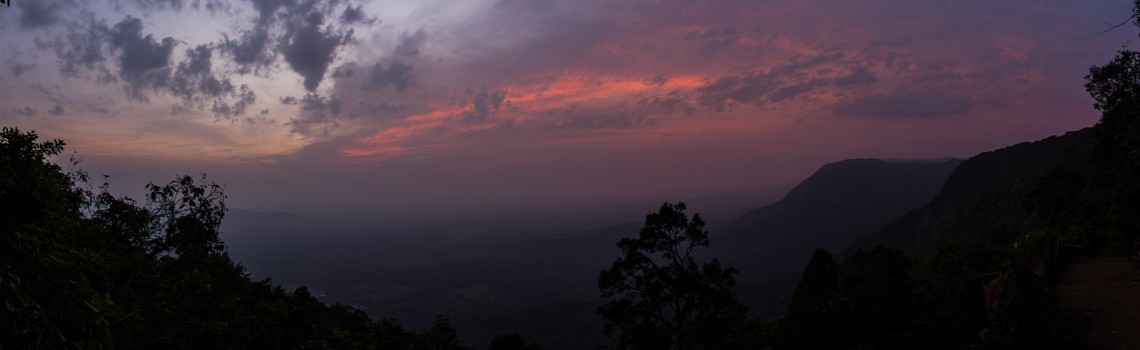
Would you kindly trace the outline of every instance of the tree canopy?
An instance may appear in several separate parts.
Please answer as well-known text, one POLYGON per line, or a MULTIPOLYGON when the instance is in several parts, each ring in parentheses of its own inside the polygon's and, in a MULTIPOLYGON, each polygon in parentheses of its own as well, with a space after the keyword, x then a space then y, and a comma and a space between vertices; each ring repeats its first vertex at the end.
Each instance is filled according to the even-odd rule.
POLYGON ((734 290, 736 269, 722 267, 717 259, 699 264, 694 249, 709 246, 708 232, 704 230, 704 223, 698 213, 690 219, 685 213, 686 205, 664 203, 658 212, 647 215, 645 223, 637 238, 622 238, 618 244, 623 254, 608 270, 601 271, 598 284, 604 298, 611 299, 598 310, 606 322, 607 335, 618 334, 619 347, 639 349, 685 349, 722 347, 731 332, 742 323, 747 309, 737 301, 734 290))
POLYGON ((424 331, 407 331, 395 320, 372 321, 364 312, 344 305, 325 305, 302 287, 289 292, 267 280, 252 281, 245 268, 231 259, 219 237, 219 226, 226 210, 223 188, 204 177, 180 176, 167 184, 150 184, 144 203, 107 193, 108 184, 92 190, 87 175, 79 171, 66 172, 50 159, 62 153, 65 143, 59 140, 40 141, 38 134, 7 127, 0 129, 0 303, 0 349, 104 349, 109 348, 224 349, 465 349, 445 318, 424 331))

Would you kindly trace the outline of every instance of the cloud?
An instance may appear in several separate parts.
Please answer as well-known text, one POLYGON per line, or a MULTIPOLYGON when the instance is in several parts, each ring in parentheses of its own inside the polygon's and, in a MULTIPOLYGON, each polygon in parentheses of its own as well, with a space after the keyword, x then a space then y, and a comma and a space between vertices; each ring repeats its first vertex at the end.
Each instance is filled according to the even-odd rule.
POLYGON ((14 76, 19 77, 24 73, 30 70, 36 66, 35 64, 26 64, 18 62, 13 62, 11 65, 11 69, 14 76))
POLYGON ((211 109, 215 116, 233 117, 235 116, 244 115, 248 107, 252 106, 256 101, 256 95, 248 86, 243 84, 234 92, 231 99, 214 99, 211 109))
POLYGON ((251 29, 241 31, 241 36, 232 41, 226 34, 223 40, 219 45, 221 52, 228 55, 239 67, 238 74, 259 73, 268 69, 276 59, 276 54, 271 49, 271 40, 268 27, 264 25, 258 25, 251 29))
POLYGON ((665 85, 668 81, 668 75, 664 74, 657 74, 654 76, 643 80, 643 84, 647 86, 661 86, 665 85))
POLYGON ((149 101, 143 90, 148 88, 155 90, 167 88, 170 81, 171 58, 177 41, 170 37, 163 38, 160 42, 155 40, 152 35, 142 35, 142 23, 140 19, 129 16, 108 31, 108 42, 113 52, 119 52, 119 76, 124 82, 128 98, 144 102, 149 101))
POLYGON ((732 47, 738 44, 742 36, 736 27, 731 25, 707 29, 693 30, 686 33, 685 38, 689 40, 694 40, 700 42, 699 51, 704 52, 710 52, 732 47))
POLYGON ((878 83, 878 80, 874 74, 862 67, 855 67, 850 74, 840 77, 834 80, 834 84, 839 87, 848 87, 878 83))
POLYGON ((24 108, 13 108, 13 111, 20 115, 29 117, 33 117, 38 115, 39 111, 37 109, 27 106, 22 107, 24 108))
POLYGON ((407 89, 411 83, 411 66, 403 63, 399 60, 393 60, 391 64, 385 69, 382 63, 378 62, 369 70, 368 80, 360 87, 365 90, 370 90, 385 86, 392 85, 396 91, 401 92, 407 89))
POLYGON ((339 19, 343 25, 363 24, 370 25, 380 22, 378 18, 369 16, 362 10, 363 6, 359 5, 354 7, 350 4, 343 10, 339 19))
POLYGON ((60 61, 60 74, 66 77, 78 78, 83 71, 96 71, 96 80, 105 83, 117 80, 110 72, 104 64, 106 60, 103 47, 107 42, 110 30, 104 22, 92 20, 87 25, 71 29, 65 36, 57 38, 53 41, 47 42, 37 41, 37 46, 45 48, 54 48, 57 57, 60 61))
POLYGON ((56 0, 39 0, 20 3, 18 7, 22 10, 19 19, 19 25, 21 29, 30 30, 48 28, 60 22, 59 14, 63 12, 62 5, 62 1, 56 0))
POLYGON ((217 76, 212 69, 212 61, 214 49, 206 45, 200 45, 186 50, 185 59, 177 65, 176 69, 170 79, 169 89, 172 94, 181 98, 185 106, 197 108, 202 108, 208 105, 210 110, 215 116, 232 117, 244 114, 245 110, 256 101, 256 96, 250 88, 244 84, 237 88, 228 78, 217 76))
POLYGON ((783 87, 770 93, 767 97, 767 100, 773 102, 780 102, 794 98, 807 93, 815 89, 826 86, 830 83, 822 79, 812 79, 806 82, 783 87))
POLYGON ((204 9, 212 14, 229 11, 231 5, 224 0, 111 0, 113 6, 122 11, 122 5, 121 1, 128 1, 142 12, 147 14, 159 11, 168 11, 180 12, 186 7, 188 2, 191 9, 196 10, 200 10, 204 9))
POLYGON ((324 17, 321 13, 313 12, 305 20, 305 24, 299 27, 292 28, 285 41, 282 49, 285 60, 294 71, 303 77, 303 86, 310 92, 315 91, 323 79, 324 75, 335 56, 337 48, 350 39, 352 34, 352 30, 343 33, 335 32, 331 27, 321 30, 324 23, 324 17))
POLYGON ((752 69, 733 75, 723 76, 707 82, 694 90, 698 93, 697 99, 701 105, 721 111, 733 106, 741 104, 761 105, 769 102, 774 103, 783 102, 824 89, 837 88, 842 89, 873 84, 878 82, 876 76, 867 69, 851 61, 845 61, 846 56, 842 53, 829 53, 774 66, 765 71, 752 69), (846 68, 847 73, 839 75, 836 68, 846 68))
POLYGON ((305 95, 299 102, 302 110, 305 111, 327 112, 333 116, 340 114, 343 106, 343 104, 341 100, 334 98, 325 98, 319 95, 310 93, 305 95))
POLYGON ((762 96, 778 86, 777 74, 749 71, 738 75, 721 77, 695 89, 700 95, 697 100, 703 105, 723 109, 733 102, 746 103, 756 103, 760 101, 762 96))
POLYGON ((486 120, 491 116, 498 112, 503 102, 507 96, 507 91, 503 90, 488 90, 485 86, 477 91, 469 94, 458 101, 460 106, 463 106, 464 110, 460 115, 461 120, 468 122, 481 122, 486 120))
POLYGON ((176 113, 193 109, 208 110, 216 116, 231 117, 242 114, 257 100, 254 93, 247 85, 235 86, 224 74, 213 69, 214 45, 204 44, 186 49, 184 59, 175 66, 175 49, 180 42, 170 37, 157 40, 153 35, 144 33, 143 23, 140 19, 129 16, 109 28, 104 22, 92 21, 84 27, 73 27, 64 37, 57 39, 56 55, 61 61, 60 70, 62 75, 69 77, 82 77, 84 72, 93 72, 95 81, 102 84, 121 82, 128 100, 145 103, 150 101, 151 95, 168 93, 182 100, 171 109, 176 113))
POLYGON ((421 48, 428 39, 428 34, 422 29, 420 29, 410 34, 406 31, 402 33, 399 39, 399 42, 393 51, 393 55, 399 57, 408 57, 408 58, 420 56, 421 52, 421 48))
POLYGON ((692 114, 697 111, 692 104, 690 92, 677 89, 664 94, 655 95, 643 98, 637 101, 638 110, 645 114, 653 114, 670 115, 677 112, 683 112, 687 114, 692 114))
POLYGON ((54 107, 49 110, 49 114, 53 115, 54 116, 58 116, 63 115, 65 111, 63 107, 59 105, 55 105, 54 107))
POLYGON ((258 12, 259 25, 270 23, 274 21, 279 10, 282 9, 290 9, 295 6, 297 6, 297 0, 250 0, 258 12))
MULTIPOLYGON (((330 26, 321 30, 325 18, 333 15, 336 7, 344 2, 337 0, 320 1, 316 0, 250 0, 258 15, 252 27, 240 30, 239 37, 231 39, 229 35, 224 35, 218 46, 238 67, 237 74, 268 74, 280 52, 292 69, 303 77, 306 88, 312 91, 320 84, 324 73, 339 47, 351 40, 353 31, 330 26)), ((360 5, 345 4, 339 19, 342 26, 377 23, 378 19, 368 16, 360 5)))
POLYGON ((305 136, 326 136, 339 126, 338 118, 344 110, 343 100, 333 97, 325 97, 315 93, 309 93, 298 99, 291 96, 280 99, 283 104, 300 106, 299 114, 291 119, 287 124, 291 127, 291 132, 297 134, 305 136))
POLYGON ((839 115, 875 118, 898 119, 928 119, 964 113, 973 109, 976 105, 976 101, 970 97, 950 94, 938 91, 920 91, 901 90, 888 94, 879 94, 860 97, 839 104, 834 107, 834 112, 839 115))
POLYGON ((568 109, 551 111, 551 114, 557 116, 550 124, 551 127, 559 129, 631 129, 649 126, 654 124, 652 120, 643 115, 620 113, 606 113, 590 111, 584 111, 580 112, 573 108, 568 109))

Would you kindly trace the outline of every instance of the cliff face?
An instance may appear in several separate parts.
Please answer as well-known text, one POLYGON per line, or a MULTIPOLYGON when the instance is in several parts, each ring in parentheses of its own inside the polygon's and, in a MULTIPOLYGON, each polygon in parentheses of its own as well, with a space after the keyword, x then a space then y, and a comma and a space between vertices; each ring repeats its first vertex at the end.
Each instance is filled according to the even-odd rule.
POLYGON ((853 159, 827 164, 794 188, 787 196, 780 201, 748 212, 729 223, 714 245, 729 250, 726 255, 749 261, 763 260, 766 268, 776 272, 799 270, 817 247, 840 253, 856 240, 929 201, 938 191, 960 161, 953 159, 921 161, 887 161, 875 159, 853 159))
POLYGON ((1041 187, 1042 180, 1052 172, 1061 171, 1082 175, 1087 174, 1093 166, 1093 153, 1094 143, 1091 129, 1084 129, 1032 142, 1028 142, 980 154, 962 162, 946 181, 940 192, 928 203, 856 242, 848 250, 867 249, 879 245, 898 247, 913 253, 925 253, 947 243, 981 241, 1003 245, 1011 243, 1020 235, 1040 226, 1040 219, 1032 213, 1027 198, 1041 187))

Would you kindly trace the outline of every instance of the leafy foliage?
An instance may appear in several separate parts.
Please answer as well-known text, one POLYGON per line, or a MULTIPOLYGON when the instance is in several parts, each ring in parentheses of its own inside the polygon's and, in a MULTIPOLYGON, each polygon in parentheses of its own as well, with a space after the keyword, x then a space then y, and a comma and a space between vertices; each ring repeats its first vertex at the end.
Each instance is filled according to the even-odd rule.
POLYGON ((108 194, 106 182, 97 192, 84 187, 88 177, 82 172, 67 173, 49 159, 62 153, 64 142, 59 140, 39 141, 38 134, 5 127, 0 132, 0 301, 0 348, 45 349, 155 348, 172 349, 467 349, 459 343, 455 329, 442 319, 426 330, 411 333, 392 320, 373 322, 365 313, 347 306, 322 304, 304 286, 290 293, 266 280, 254 282, 244 268, 231 259, 217 233, 226 210, 223 188, 202 177, 181 176, 164 185, 149 184, 145 204, 108 194))
POLYGON ((780 347, 791 349, 809 349, 840 348, 846 341, 844 322, 850 312, 850 308, 843 299, 840 288, 837 267, 831 254, 824 249, 817 249, 804 269, 802 277, 794 292, 785 317, 780 338, 780 347))
POLYGON ((1008 262, 1003 267, 999 276, 985 287, 988 327, 980 333, 980 337, 983 344, 991 348, 1076 348, 1079 344, 1079 339, 1072 330, 1065 329, 1066 324, 1050 296, 1047 285, 1025 265, 1018 262, 1008 262))
MULTIPOLYGON (((1091 67, 1085 88, 1095 100, 1094 107, 1102 112, 1101 118, 1095 127, 1097 162, 1078 200, 1082 205, 1081 220, 1069 220, 1068 224, 1087 231, 1099 232, 1097 236, 1089 237, 1091 242, 1109 254, 1131 254, 1139 238, 1135 228, 1140 225, 1140 185, 1135 181, 1140 174, 1140 52, 1122 49, 1113 60, 1102 66, 1091 67)), ((1140 12, 1140 2, 1135 9, 1140 12)))
POLYGON ((735 282, 733 276, 737 271, 733 268, 722 268, 717 259, 699 264, 693 253, 695 248, 709 246, 708 232, 704 230, 704 223, 698 214, 691 219, 684 213, 685 205, 664 203, 657 213, 647 215, 646 221, 637 238, 624 238, 617 244, 623 255, 607 270, 601 272, 598 284, 604 298, 612 299, 598 310, 606 322, 607 335, 618 334, 619 347, 647 349, 719 348, 733 331, 743 322, 747 308, 737 301, 733 289, 735 282))

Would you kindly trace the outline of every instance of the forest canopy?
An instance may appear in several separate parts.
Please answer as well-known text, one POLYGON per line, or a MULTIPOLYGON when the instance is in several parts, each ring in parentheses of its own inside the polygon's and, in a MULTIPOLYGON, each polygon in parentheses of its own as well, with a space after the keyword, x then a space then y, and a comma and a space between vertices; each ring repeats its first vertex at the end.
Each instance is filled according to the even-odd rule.
MULTIPOLYGON (((329 306, 316 299, 304 286, 288 292, 268 279, 254 282, 243 266, 234 262, 219 237, 219 227, 227 209, 222 187, 202 177, 180 176, 165 184, 148 184, 144 203, 110 194, 106 183, 94 189, 83 171, 66 171, 50 160, 63 153, 65 144, 62 140, 41 141, 36 133, 5 127, 0 132, 0 238, 0 300, 4 301, 0 327, 0 347, 26 349, 96 349, 119 348, 213 349, 272 349, 295 348, 322 349, 465 349, 446 319, 439 318, 433 326, 420 331, 407 331, 395 320, 373 321, 362 311, 340 304, 329 306)), ((510 345, 523 339, 508 336, 497 343, 510 345)))

